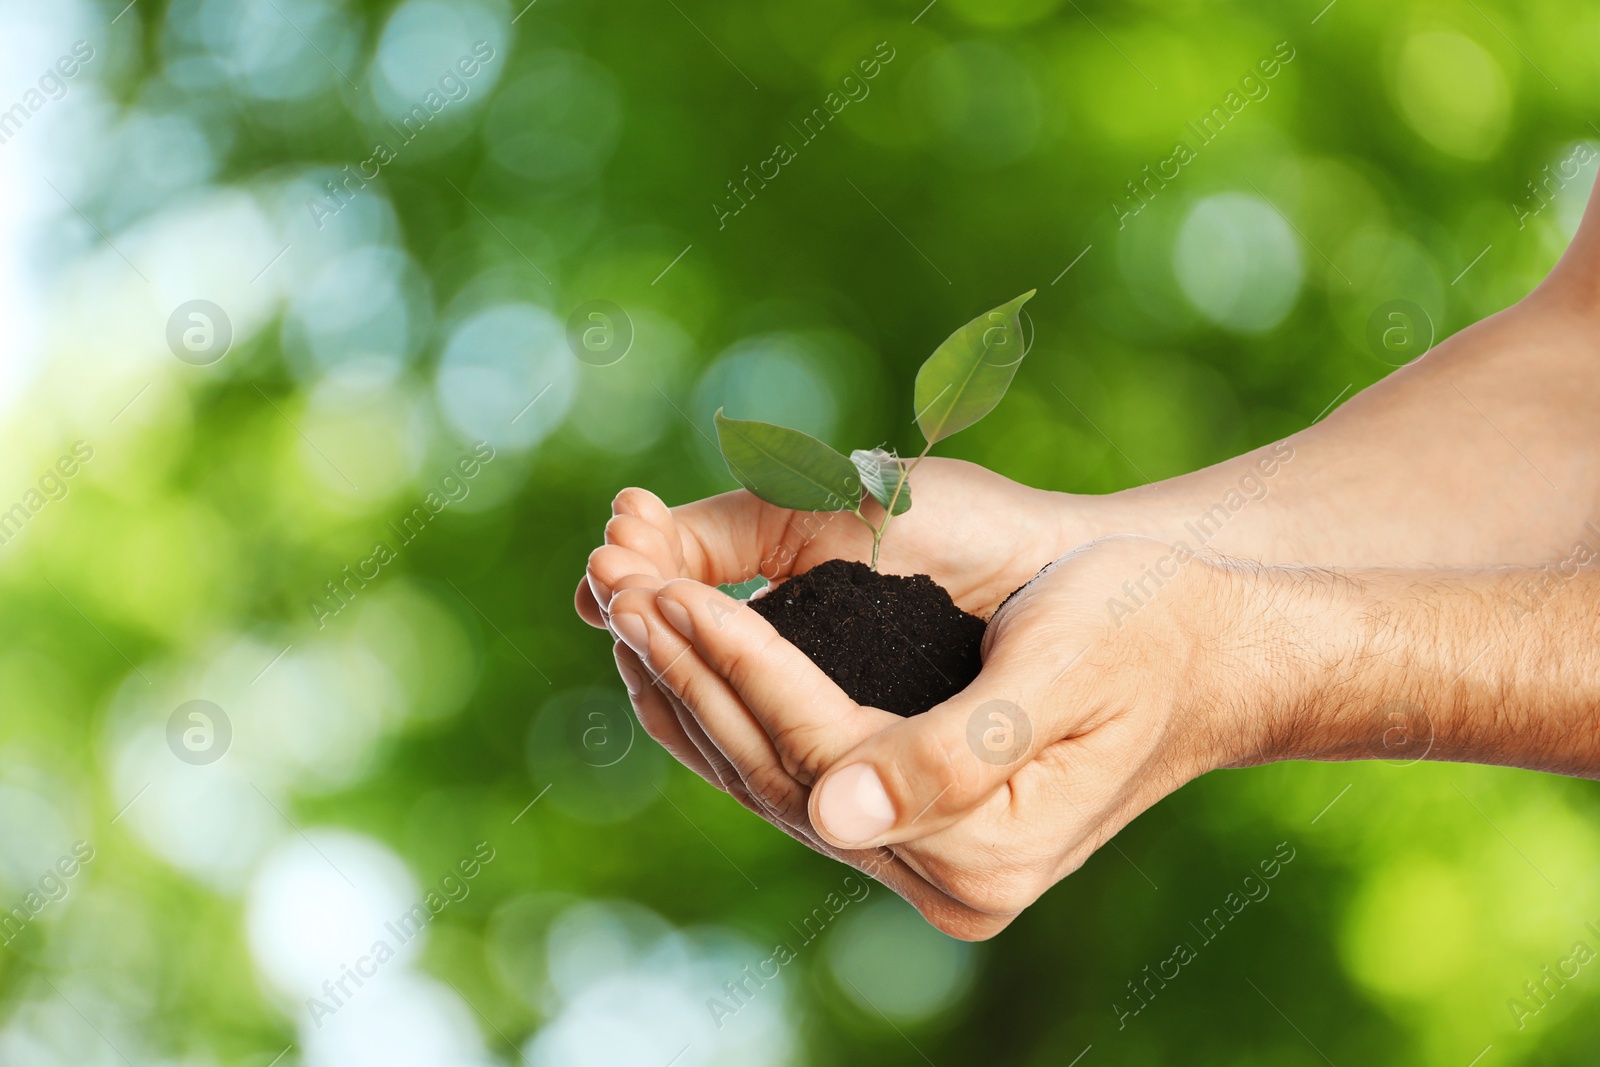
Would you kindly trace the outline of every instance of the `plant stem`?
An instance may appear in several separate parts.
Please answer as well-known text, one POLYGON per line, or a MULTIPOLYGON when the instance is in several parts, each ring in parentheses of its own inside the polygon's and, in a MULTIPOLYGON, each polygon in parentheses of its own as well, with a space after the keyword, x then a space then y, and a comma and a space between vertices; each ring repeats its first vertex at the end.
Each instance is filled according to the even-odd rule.
POLYGON ((883 526, 875 526, 863 515, 859 502, 852 510, 853 514, 864 523, 873 534, 873 549, 871 559, 871 569, 876 572, 879 548, 883 532, 883 526))
MULTIPOLYGON (((875 573, 878 569, 878 559, 882 539, 893 516, 894 507, 905 486, 911 472, 928 454, 932 446, 931 440, 925 446, 921 453, 908 465, 903 461, 896 462, 900 472, 895 489, 885 510, 885 515, 881 524, 875 528, 868 522, 873 534, 873 548, 871 560, 871 568, 875 573)), ((858 505, 856 513, 864 522, 868 521, 861 514, 858 505)))

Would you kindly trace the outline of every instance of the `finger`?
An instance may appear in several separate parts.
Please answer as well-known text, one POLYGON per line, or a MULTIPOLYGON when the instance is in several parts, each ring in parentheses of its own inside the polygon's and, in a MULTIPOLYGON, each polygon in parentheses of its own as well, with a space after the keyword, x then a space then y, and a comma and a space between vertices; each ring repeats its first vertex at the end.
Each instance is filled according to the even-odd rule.
POLYGON ((681 568, 679 553, 669 543, 668 534, 659 527, 632 514, 618 514, 608 521, 605 528, 605 540, 607 544, 628 548, 651 561, 656 572, 667 578, 680 576, 681 568))
MULTIPOLYGON (((1000 932, 1017 916, 1015 912, 988 912, 974 908, 929 882, 904 858, 891 849, 843 850, 825 842, 815 846, 817 850, 851 865, 899 895, 915 907, 929 923, 950 936, 969 941, 985 940, 1000 932)), ((854 888, 847 883, 845 888, 853 894, 854 888)))
POLYGON ((738 490, 675 507, 670 515, 678 533, 685 564, 685 574, 711 586, 746 581, 759 573, 771 577, 789 573, 786 564, 792 563, 792 554, 783 551, 792 512, 769 505, 745 490, 738 490))
MULTIPOLYGON (((850 848, 918 839, 946 828, 990 800, 1020 768, 1048 745, 1060 739, 1079 720, 1033 714, 1056 703, 1045 698, 1047 673, 1014 664, 1013 657, 994 655, 966 690, 928 712, 893 723, 836 760, 816 785, 811 800, 812 820, 823 837, 850 848)), ((1031 648, 1023 656, 1038 656, 1031 648)))
POLYGON ((620 491, 613 500, 612 509, 614 515, 631 515, 657 526, 665 531, 671 527, 671 510, 651 491, 637 487, 628 487, 620 491))
POLYGON ((631 657, 631 662, 638 665, 648 696, 654 695, 669 710, 685 736, 699 752, 712 771, 716 780, 712 783, 736 796, 747 795, 741 778, 726 756, 709 737, 682 701, 664 684, 658 684, 648 680, 652 673, 626 644, 618 642, 621 653, 631 657))
POLYGON ((920 836, 893 844, 892 849, 933 886, 978 911, 994 914, 1018 914, 1079 865, 1101 841, 1079 848, 1103 823, 1108 772, 1121 774, 1118 761, 1097 767, 1097 754, 1085 751, 1078 738, 1053 743, 1011 777, 1005 785, 958 820, 936 831, 922 833, 922 819, 911 826, 920 836))
POLYGON ((825 534, 832 554, 858 556, 871 548, 871 532, 847 512, 797 512, 768 505, 743 489, 676 507, 672 511, 684 564, 681 574, 709 585, 733 584, 761 576, 774 581, 792 574, 808 545, 825 534))
POLYGON ((706 733, 684 703, 666 685, 650 685, 651 691, 661 696, 673 709, 686 735, 700 750, 722 783, 722 787, 747 808, 817 851, 852 862, 845 854, 822 841, 810 825, 803 804, 793 804, 788 812, 780 811, 766 803, 762 796, 751 792, 736 769, 706 733))
POLYGON ((708 782, 731 796, 747 809, 816 850, 821 850, 825 847, 806 825, 782 818, 779 813, 751 794, 748 788, 726 759, 704 733, 682 703, 666 687, 646 683, 641 699, 667 709, 676 720, 686 736, 705 758, 712 776, 707 778, 708 782))
POLYGON ((652 576, 659 581, 672 576, 662 574, 650 559, 631 549, 618 545, 607 544, 595 549, 588 558, 585 575, 593 596, 597 603, 603 607, 608 604, 615 592, 621 579, 631 574, 643 574, 652 576))
MULTIPOLYGON (((655 564, 654 571, 664 577, 676 576, 681 570, 681 560, 675 551, 663 551, 668 545, 668 534, 663 532, 671 527, 670 510, 653 494, 640 488, 626 488, 617 495, 612 504, 613 518, 606 526, 606 544, 620 544, 655 564), (620 516, 631 526, 614 538, 612 525, 620 516)), ((605 607, 616 588, 605 580, 607 575, 594 574, 588 567, 575 592, 575 606, 579 615, 586 623, 597 628, 605 628, 605 607)))
POLYGON ((826 845, 810 826, 803 803, 795 803, 786 811, 781 811, 769 805, 760 795, 753 793, 724 754, 710 738, 683 702, 664 685, 651 686, 672 706, 686 735, 698 746, 722 781, 724 789, 745 807, 815 850, 830 855, 837 851, 826 845))
MULTIPOLYGON (((613 593, 613 600, 616 594, 628 589, 641 588, 658 591, 663 583, 660 577, 652 573, 634 573, 625 575, 617 579, 613 593)), ((606 605, 606 616, 610 616, 610 600, 606 605)))
POLYGON ((674 710, 660 691, 648 682, 643 667, 636 654, 619 640, 613 650, 618 671, 628 691, 630 700, 643 729, 676 759, 714 786, 723 789, 723 783, 701 751, 687 735, 674 710))
POLYGON ((612 629, 644 660, 653 681, 671 690, 683 703, 738 774, 752 795, 790 821, 805 819, 806 791, 785 769, 767 735, 725 679, 705 666, 691 644, 661 618, 653 589, 638 587, 620 591, 610 605, 612 629))
POLYGON ((789 773, 808 786, 833 762, 861 741, 900 719, 889 712, 856 704, 820 668, 747 605, 712 588, 685 578, 664 583, 656 601, 664 619, 693 643, 701 660, 727 683, 767 734, 789 773))
MULTIPOLYGON (((620 673, 629 689, 630 699, 646 731, 683 764, 693 770, 713 786, 727 792, 748 809, 790 832, 797 830, 796 825, 779 820, 777 813, 751 795, 736 771, 676 696, 668 688, 647 681, 648 670, 633 651, 619 640, 614 649, 620 673)), ((821 848, 820 841, 802 837, 813 847, 821 848)))
POLYGON ((609 609, 610 599, 614 599, 616 593, 624 589, 642 587, 654 590, 659 588, 661 584, 661 579, 652 573, 636 573, 625 575, 617 579, 612 593, 612 597, 598 607, 605 627, 610 628, 610 613, 609 609))
MULTIPOLYGON (((705 643, 705 635, 716 629, 702 627, 702 638, 693 646, 678 647, 658 619, 649 619, 645 624, 651 655, 672 658, 661 678, 673 689, 681 688, 698 721, 715 724, 708 732, 743 776, 747 790, 730 789, 740 802, 812 848, 866 872, 911 902, 933 925, 952 936, 974 941, 993 936, 1010 923, 1015 913, 976 909, 927 880, 911 862, 887 849, 856 850, 841 848, 825 840, 809 822, 804 804, 782 799, 771 805, 763 802, 776 792, 771 784, 772 755, 761 743, 763 731, 719 676, 702 661, 699 647, 717 647, 718 642, 705 643)), ((629 616, 646 616, 648 606, 641 603, 645 589, 619 593, 612 616, 627 631, 635 628, 629 616)), ((846 700, 860 729, 870 730, 900 718, 875 709, 861 708, 846 700)), ((673 582, 675 596, 687 594, 695 608, 710 617, 705 601, 715 595, 737 606, 737 602, 703 586, 698 597, 690 589, 695 583, 673 582)), ((838 743, 847 750, 854 740, 848 731, 838 743)), ((806 791, 796 782, 792 796, 803 797, 806 791)))
POLYGON ((596 599, 586 574, 577 584, 574 597, 574 604, 578 614, 589 625, 603 630, 606 624, 600 604, 596 599))
POLYGON ((664 685, 651 684, 649 688, 668 706, 686 736, 700 752, 716 776, 721 788, 737 797, 747 797, 748 793, 737 771, 698 723, 681 700, 664 685))
MULTIPOLYGON (((724 787, 740 804, 813 850, 847 864, 871 876, 913 904, 931 923, 951 936, 977 941, 993 936, 1010 923, 1016 912, 973 907, 944 886, 960 883, 959 872, 947 872, 945 885, 929 879, 918 862, 896 854, 889 849, 855 850, 840 849, 821 838, 804 817, 804 805, 796 808, 802 818, 787 817, 752 793, 709 741, 703 741, 703 750, 717 774, 724 778, 724 787)), ((668 691, 645 682, 640 697, 634 698, 643 722, 648 709, 659 710, 665 703, 677 709, 679 721, 691 741, 698 727, 681 702, 668 691)), ((637 658, 625 645, 619 645, 619 664, 625 655, 637 663, 637 658)), ((944 871, 948 863, 931 865, 935 871, 944 871)), ((857 887, 846 884, 847 891, 858 892, 857 887)), ((862 886, 859 891, 863 898, 869 890, 862 886)))

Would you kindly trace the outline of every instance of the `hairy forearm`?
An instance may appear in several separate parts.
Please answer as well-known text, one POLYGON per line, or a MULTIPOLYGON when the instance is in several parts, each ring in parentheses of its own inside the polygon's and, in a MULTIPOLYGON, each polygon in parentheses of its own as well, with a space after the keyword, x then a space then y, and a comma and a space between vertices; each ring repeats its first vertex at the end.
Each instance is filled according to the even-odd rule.
POLYGON ((1591 340, 1600 330, 1590 302, 1543 290, 1515 307, 1449 339, 1423 358, 1359 394, 1319 423, 1279 443, 1198 472, 1096 500, 1086 510, 1095 533, 1136 532, 1185 543, 1196 551, 1270 563, 1312 563, 1342 567, 1395 566, 1468 567, 1492 564, 1553 562, 1563 557, 1588 521, 1600 516, 1600 392, 1600 349, 1591 340))
POLYGON ((1232 573, 1236 618, 1250 620, 1223 640, 1235 643, 1234 663, 1249 662, 1265 697, 1241 712, 1260 724, 1239 763, 1263 758, 1438 760, 1496 763, 1600 779, 1600 535, 1591 535, 1588 549, 1551 568, 1448 572, 1378 570, 1339 572, 1286 568, 1235 568, 1232 573))

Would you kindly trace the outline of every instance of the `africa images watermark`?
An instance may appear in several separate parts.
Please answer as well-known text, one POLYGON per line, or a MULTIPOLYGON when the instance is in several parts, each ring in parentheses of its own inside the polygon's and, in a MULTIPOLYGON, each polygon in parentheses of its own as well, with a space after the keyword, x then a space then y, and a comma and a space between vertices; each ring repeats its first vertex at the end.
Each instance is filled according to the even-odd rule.
POLYGON ((0 112, 0 145, 6 144, 17 135, 25 124, 49 102, 62 100, 69 91, 69 81, 77 75, 85 65, 95 58, 95 50, 87 41, 79 40, 73 44, 70 52, 59 57, 54 65, 40 74, 37 80, 37 87, 27 89, 16 103, 0 112))
POLYGON ((1509 594, 1507 598, 1518 611, 1518 622, 1524 622, 1567 588, 1569 583, 1579 575, 1583 568, 1593 566, 1600 557, 1600 528, 1591 520, 1585 524, 1583 536, 1575 542, 1568 555, 1554 564, 1546 564, 1536 568, 1533 575, 1520 583, 1520 591, 1527 602, 1509 594))
POLYGON ((1533 179, 1526 183, 1529 193, 1524 203, 1513 202, 1510 207, 1517 220, 1519 230, 1524 229, 1528 221, 1543 212, 1567 184, 1579 178, 1583 169, 1600 156, 1589 144, 1580 141, 1557 166, 1554 174, 1546 164, 1537 185, 1533 179))
POLYGON ((342 167, 342 181, 327 180, 324 184, 327 194, 324 200, 309 198, 306 205, 318 230, 324 229, 327 219, 338 215, 386 166, 398 158, 399 150, 413 141, 433 118, 453 103, 464 101, 470 94, 470 82, 497 54, 487 41, 475 42, 471 53, 462 57, 438 78, 438 88, 428 90, 421 103, 414 104, 401 118, 398 128, 392 121, 387 124, 396 137, 395 147, 386 141, 377 141, 370 156, 356 165, 354 174, 350 163, 342 167))
MULTIPOLYGON (((740 976, 722 984, 727 999, 715 996, 707 999, 706 1006, 719 1031, 728 1019, 738 1014, 768 982, 776 980, 783 967, 798 957, 797 949, 786 942, 779 942, 767 957, 756 964, 754 974, 749 964, 741 968, 740 976)), ((824 930, 850 903, 863 901, 870 893, 870 883, 850 874, 842 879, 843 896, 831 891, 823 898, 823 903, 801 919, 801 926, 791 925, 801 937, 798 947, 803 948, 821 935, 824 930)))
MULTIPOLYGON (((1540 978, 1523 982, 1522 991, 1526 999, 1511 997, 1507 999, 1506 1006, 1519 1030, 1525 1029, 1527 1020, 1543 1011, 1566 986, 1568 982, 1578 978, 1583 967, 1597 958, 1597 953, 1586 941, 1578 940, 1573 945, 1569 954, 1557 961, 1554 970, 1548 963, 1541 966, 1540 978)), ((1585 929, 1600 942, 1600 928, 1592 921, 1585 923, 1585 929)))
POLYGON ((50 503, 64 499, 68 494, 70 487, 69 482, 94 456, 94 449, 85 440, 79 440, 37 479, 37 488, 31 488, 24 492, 21 498, 9 508, 0 512, 0 545, 8 544, 19 535, 30 520, 50 503))
POLYGON ((384 930, 395 940, 393 945, 386 936, 376 939, 367 953, 356 959, 353 965, 342 964, 339 978, 325 980, 321 987, 325 998, 307 997, 306 1007, 318 1030, 322 1027, 324 1019, 335 1014, 352 999, 366 983, 377 975, 382 966, 397 955, 399 949, 413 940, 451 903, 465 900, 472 890, 469 884, 498 853, 486 840, 476 845, 472 856, 458 861, 453 870, 440 879, 437 891, 431 890, 403 914, 384 923, 384 930))
POLYGON ((1020 706, 1008 700, 993 699, 976 706, 969 715, 966 732, 968 747, 978 758, 993 765, 1004 766, 1021 760, 1029 751, 1032 739, 1031 720, 1020 706))
POLYGON ((1263 500, 1271 490, 1267 482, 1294 458, 1294 448, 1286 441, 1280 441, 1239 479, 1236 488, 1230 489, 1197 518, 1185 524, 1185 528, 1195 539, 1197 548, 1191 549, 1185 540, 1176 541, 1171 552, 1157 560, 1154 565, 1142 564, 1140 578, 1124 581, 1122 589, 1128 600, 1110 597, 1106 605, 1112 621, 1120 628, 1126 619, 1148 604, 1165 584, 1176 577, 1183 566, 1194 559, 1197 550, 1204 547, 1230 520, 1250 502, 1263 500))
POLYGON ((1168 183, 1178 178, 1182 168, 1198 158, 1198 150, 1214 141, 1229 123, 1240 114, 1251 101, 1264 101, 1271 92, 1269 83, 1298 54, 1287 40, 1276 45, 1272 55, 1257 61, 1254 68, 1241 77, 1238 90, 1230 90, 1219 105, 1214 106, 1196 123, 1192 120, 1185 125, 1193 135, 1195 144, 1191 145, 1188 139, 1180 138, 1169 157, 1142 168, 1143 178, 1126 182, 1131 206, 1115 198, 1109 203, 1118 223, 1118 230, 1125 228, 1129 219, 1139 214, 1168 183))
MULTIPOLYGON (((872 91, 869 84, 897 54, 887 41, 877 43, 872 56, 858 61, 854 69, 860 72, 859 78, 855 73, 844 75, 838 91, 830 91, 821 103, 802 118, 798 127, 791 119, 790 125, 799 136, 798 145, 801 149, 811 143, 850 103, 864 101, 872 91)), ((798 158, 797 148, 786 138, 775 145, 770 156, 756 164, 754 169, 747 163, 742 169, 743 179, 727 181, 729 196, 710 205, 719 222, 718 230, 725 229, 728 219, 739 215, 754 199, 757 192, 780 175, 783 167, 798 158)))
POLYGON ((34 919, 51 904, 64 900, 70 892, 71 879, 75 878, 85 866, 95 858, 95 848, 81 840, 74 843, 69 853, 64 855, 45 871, 37 881, 37 887, 29 890, 21 902, 0 916, 0 940, 9 946, 34 919))
MULTIPOLYGON (((474 445, 471 454, 460 458, 454 468, 442 477, 437 491, 430 490, 421 502, 400 518, 398 526, 393 519, 388 524, 396 535, 396 544, 402 549, 415 540, 431 522, 451 504, 465 500, 470 493, 471 481, 497 455, 491 445, 481 441, 474 445)), ((382 568, 398 559, 399 553, 389 542, 379 540, 370 555, 356 564, 354 570, 347 564, 341 570, 339 575, 325 583, 326 595, 310 598, 307 603, 319 630, 324 629, 329 618, 335 617, 354 602, 358 593, 380 576, 382 568)))
MULTIPOLYGON (((1258 862, 1259 878, 1254 871, 1244 877, 1239 890, 1229 891, 1223 902, 1202 919, 1200 925, 1189 924, 1199 936, 1199 947, 1204 947, 1214 941, 1252 902, 1259 903, 1266 900, 1271 890, 1269 885, 1296 856, 1296 850, 1286 841, 1275 846, 1273 857, 1258 862)), ((1154 970, 1148 964, 1141 968, 1144 976, 1137 985, 1133 979, 1126 983, 1131 995, 1126 999, 1131 1007, 1114 1002, 1112 1007, 1117 1016, 1120 1030, 1125 1028, 1127 1020, 1143 1011, 1156 997, 1157 993, 1179 977, 1182 968, 1198 957, 1197 947, 1185 940, 1176 944, 1170 954, 1156 964, 1154 970)))
POLYGON ((791 519, 785 535, 780 541, 758 564, 757 575, 770 581, 776 581, 787 573, 787 569, 795 562, 800 550, 813 540, 833 521, 842 515, 847 502, 830 494, 827 501, 829 510, 798 512, 791 519), (791 537, 790 530, 799 532, 797 537, 791 537))

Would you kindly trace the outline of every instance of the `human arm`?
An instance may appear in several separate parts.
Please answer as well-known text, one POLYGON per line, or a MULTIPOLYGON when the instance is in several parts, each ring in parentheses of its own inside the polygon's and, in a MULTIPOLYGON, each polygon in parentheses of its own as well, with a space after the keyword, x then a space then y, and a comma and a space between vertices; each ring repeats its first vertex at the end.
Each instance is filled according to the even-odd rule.
POLYGON ((1171 546, 1144 538, 1113 538, 1086 545, 1051 567, 1001 610, 988 632, 983 673, 967 690, 926 714, 903 720, 855 704, 751 610, 689 579, 635 586, 612 602, 613 617, 653 617, 639 646, 666 691, 692 712, 770 817, 805 827, 821 849, 855 862, 890 854, 899 880, 889 882, 940 928, 961 937, 989 937, 1151 804, 1208 770, 1289 759, 1424 758, 1504 764, 1600 778, 1600 533, 1588 548, 1554 572, 1517 569, 1459 572, 1265 567, 1176 558, 1171 546), (1127 575, 1167 574, 1152 596, 1130 605, 1123 590, 1127 575))
MULTIPOLYGON (((1600 424, 1592 418, 1600 397, 1600 301, 1591 308, 1560 290, 1539 290, 1522 303, 1451 338, 1423 359, 1388 376, 1315 425, 1277 442, 1197 472, 1101 497, 1036 491, 970 464, 936 458, 925 460, 911 482, 916 507, 897 519, 884 547, 883 568, 894 573, 926 572, 948 587, 961 608, 987 615, 1009 591, 1047 562, 1097 537, 1131 533, 1184 543, 1193 551, 1270 563, 1459 567, 1552 561, 1561 558, 1586 522, 1600 517, 1600 424)), ((620 577, 643 572, 724 584, 763 575, 775 581, 830 557, 863 558, 871 536, 852 515, 799 513, 773 507, 740 490, 668 510, 647 493, 626 490, 577 594, 578 611, 592 625, 604 625, 598 601, 620 577)))
MULTIPOLYGON (((1588 690, 1566 675, 1553 693, 1533 694, 1528 681, 1431 707, 1417 695, 1440 698, 1438 669, 1416 678, 1356 654, 1398 656, 1413 674, 1448 645, 1442 639, 1506 624, 1482 599, 1513 592, 1549 626, 1554 593, 1590 589, 1577 543, 1596 507, 1596 309, 1600 305, 1594 205, 1578 238, 1545 284, 1515 307, 1461 334, 1362 394, 1325 421, 1274 446, 1180 478, 1099 499, 1039 493, 967 464, 929 459, 912 479, 917 507, 898 520, 884 554, 886 570, 927 572, 948 586, 962 607, 983 615, 1044 562, 1069 554, 991 625, 990 657, 978 682, 944 708, 904 724, 838 712, 826 734, 836 744, 861 740, 853 731, 872 726, 868 746, 931 727, 940 711, 964 707, 996 679, 1023 678, 994 659, 995 634, 1024 631, 1017 612, 1066 574, 1118 580, 1070 611, 1137 597, 1138 625, 1082 646, 1086 658, 1070 672, 1101 664, 1092 698, 1112 708, 1118 679, 1137 678, 1141 693, 1124 693, 1129 710, 1107 718, 1134 748, 1115 750, 1116 731, 1100 732, 1089 762, 1134 767, 1136 778, 1107 794, 1014 791, 1060 768, 1058 748, 1046 748, 986 795, 969 784, 975 773, 953 745, 907 748, 906 766, 932 755, 937 802, 912 820, 924 832, 943 811, 953 832, 1004 792, 1038 817, 1010 824, 1018 856, 966 853, 946 838, 917 837, 906 862, 978 937, 1027 894, 1041 871, 1052 883, 1151 802, 1211 766, 1184 756, 1183 732, 1204 725, 1213 744, 1197 746, 1218 767, 1290 757, 1412 756, 1393 745, 1430 739, 1429 755, 1591 773, 1588 690), (1302 688, 1272 716, 1223 692, 1214 703, 1182 690, 1184 710, 1235 707, 1234 717, 1173 713, 1155 694, 1162 671, 1134 672, 1126 664, 1184 662, 1196 619, 1231 618, 1217 609, 1245 592, 1283 621, 1311 600, 1271 600, 1278 592, 1342 589, 1327 573, 1288 566, 1230 571, 1222 555, 1282 564, 1313 562, 1361 569, 1338 580, 1399 591, 1428 610, 1415 619, 1366 606, 1396 627, 1357 648, 1350 601, 1323 601, 1320 626, 1345 618, 1329 633, 1300 618, 1306 651, 1351 658, 1297 660, 1302 688), (1206 559, 1181 569, 1185 581, 1170 589, 1138 568, 1103 566, 1122 541, 1073 548, 1107 533, 1151 534, 1170 560, 1174 543, 1206 559), (1172 595, 1213 571, 1254 574, 1219 602, 1172 595), (1521 563, 1523 568, 1461 575, 1376 569, 1384 564, 1479 567, 1521 563), (1167 633, 1168 646, 1131 643, 1130 633, 1167 633), (1185 602, 1193 609, 1163 630, 1151 626, 1185 602), (1191 530, 1221 502, 1225 513, 1196 535, 1191 530), (1520 732, 1484 730, 1496 723, 1520 723, 1520 732), (1284 449, 1267 475, 1264 454, 1284 449), (1427 629, 1446 617, 1461 625, 1427 629)), ((625 491, 578 594, 579 611, 595 626, 608 623, 601 603, 639 620, 632 642, 647 652, 666 627, 654 591, 674 592, 764 574, 780 579, 833 556, 863 557, 867 531, 847 515, 815 525, 738 492, 669 510, 647 492, 625 491)), ((788 689, 761 715, 734 689, 719 694, 769 738, 766 756, 753 744, 729 751, 721 727, 707 722, 690 680, 728 668, 716 645, 686 651, 680 640, 669 667, 651 673, 641 700, 670 708, 679 743, 695 749, 719 784, 749 802, 751 781, 804 796, 821 778, 785 756, 779 739, 794 733, 785 711, 843 696, 791 661, 788 689)), ((818 833, 829 820, 813 807, 751 805, 827 851, 847 839, 818 833)), ((1239 663, 1269 647, 1282 656, 1295 647, 1265 641, 1270 631, 1242 623, 1223 634, 1260 636, 1233 653, 1239 663)), ((1519 652, 1577 669, 1578 650, 1534 643, 1519 652)), ((1563 596, 1564 625, 1592 619, 1592 602, 1563 596)), ((770 665, 793 651, 762 640, 770 665)), ((1451 686, 1469 685, 1478 668, 1469 662, 1451 686)), ((1092 715, 1071 720, 1070 730, 1097 725, 1092 715)), ((1080 717, 1087 696, 1070 695, 1080 717)))
MULTIPOLYGON (((1037 567, 1094 538, 1128 533, 1185 541, 1197 551, 1270 563, 1314 563, 1333 566, 1473 566, 1558 560, 1585 522, 1600 516, 1600 424, 1592 418, 1600 399, 1600 200, 1593 195, 1577 236, 1547 278, 1521 302, 1448 338, 1423 357, 1362 391, 1321 421, 1285 439, 1202 470, 1101 497, 1036 491, 969 464, 935 458, 925 461, 911 483, 917 506, 897 520, 885 546, 884 569, 898 573, 925 571, 947 586, 964 609, 984 614, 1037 567)), ((653 559, 662 574, 719 583, 763 575, 776 580, 835 555, 865 559, 866 529, 850 515, 815 516, 775 508, 739 491, 667 510, 647 494, 625 490, 605 541, 620 552, 597 551, 577 592, 578 611, 592 625, 603 626, 600 605, 613 582, 653 559)))

